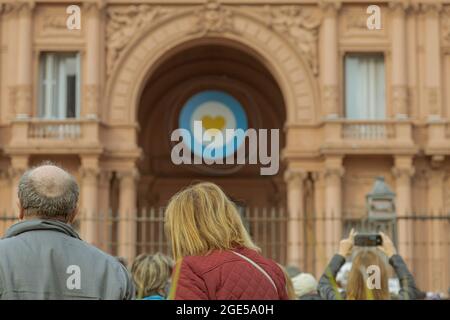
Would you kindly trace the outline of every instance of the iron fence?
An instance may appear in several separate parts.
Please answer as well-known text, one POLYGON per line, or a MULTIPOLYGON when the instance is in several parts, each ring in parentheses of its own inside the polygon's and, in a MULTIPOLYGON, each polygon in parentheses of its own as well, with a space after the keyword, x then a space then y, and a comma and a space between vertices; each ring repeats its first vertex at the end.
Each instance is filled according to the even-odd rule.
MULTIPOLYGON (((301 251, 300 270, 318 275, 322 273, 331 254, 337 251, 340 237, 346 236, 352 227, 361 232, 375 232, 381 230, 388 233, 394 241, 408 264, 421 288, 431 291, 446 291, 450 286, 450 214, 413 214, 402 216, 397 216, 395 220, 387 221, 373 221, 364 215, 356 216, 354 213, 337 217, 332 215, 307 213, 296 219, 290 218, 286 210, 278 207, 266 208, 242 208, 241 215, 244 223, 255 243, 261 248, 263 255, 285 265, 289 262, 288 255, 289 247, 293 245, 301 251), (296 222, 300 225, 298 243, 292 243, 288 236, 289 224, 296 222), (403 244, 398 240, 399 225, 407 230, 408 236, 403 238, 403 244), (407 253, 400 250, 409 250, 407 253)), ((122 215, 116 212, 99 213, 92 217, 81 214, 73 225, 84 239, 89 232, 85 228, 94 228, 93 236, 89 241, 101 249, 116 256, 120 253, 118 249, 123 240, 119 233, 121 223, 127 222, 135 226, 134 243, 130 244, 135 254, 160 252, 171 255, 170 245, 164 229, 164 207, 152 208, 142 208, 135 215, 122 215)), ((3 235, 7 228, 17 221, 16 215, 4 213, 0 215, 0 235, 3 235)))

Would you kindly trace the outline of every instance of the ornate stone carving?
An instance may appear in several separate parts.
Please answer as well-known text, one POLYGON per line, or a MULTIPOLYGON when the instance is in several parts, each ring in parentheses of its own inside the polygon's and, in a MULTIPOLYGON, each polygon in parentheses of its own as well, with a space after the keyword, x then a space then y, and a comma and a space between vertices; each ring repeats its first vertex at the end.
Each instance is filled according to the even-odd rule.
POLYGON ((0 15, 6 15, 10 13, 15 9, 14 4, 10 3, 1 3, 0 6, 0 15))
POLYGON ((229 31, 234 31, 234 25, 231 10, 224 7, 216 0, 208 0, 204 6, 195 12, 196 17, 196 21, 193 29, 190 33, 200 33, 203 35, 210 33, 221 33, 229 31))
POLYGON ((318 31, 322 18, 320 12, 312 8, 308 8, 292 5, 287 6, 273 7, 266 7, 269 16, 267 23, 269 27, 287 36, 303 55, 307 61, 314 74, 318 75, 318 31))
POLYGON ((106 12, 107 17, 106 34, 107 55, 106 59, 107 69, 107 74, 110 75, 121 53, 134 35, 146 25, 149 25, 172 11, 170 8, 163 8, 159 6, 145 5, 129 5, 125 6, 109 6, 106 12))
POLYGON ((292 187, 301 187, 303 182, 306 178, 308 173, 304 171, 300 171, 289 169, 285 171, 284 175, 284 179, 286 183, 292 187))
POLYGON ((83 183, 97 183, 98 180, 97 179, 100 172, 98 168, 86 167, 81 167, 79 171, 80 176, 83 180, 83 183))
POLYGON ((406 86, 393 86, 392 89, 392 104, 394 111, 397 115, 405 115, 407 114, 408 94, 408 90, 406 86))
POLYGON ((66 22, 67 18, 64 16, 48 15, 43 19, 42 28, 44 32, 48 32, 50 30, 67 30, 67 27, 66 22))
POLYGON ((421 11, 427 15, 434 17, 438 17, 443 7, 441 3, 433 2, 429 2, 431 3, 422 3, 421 6, 421 11))
POLYGON ((325 170, 324 175, 325 179, 340 179, 344 176, 345 172, 345 171, 344 167, 333 167, 329 168, 325 168, 325 170))
POLYGON ((405 179, 405 180, 409 181, 410 178, 414 176, 415 172, 415 169, 412 167, 393 167, 392 169, 392 173, 396 180, 400 180, 405 179))

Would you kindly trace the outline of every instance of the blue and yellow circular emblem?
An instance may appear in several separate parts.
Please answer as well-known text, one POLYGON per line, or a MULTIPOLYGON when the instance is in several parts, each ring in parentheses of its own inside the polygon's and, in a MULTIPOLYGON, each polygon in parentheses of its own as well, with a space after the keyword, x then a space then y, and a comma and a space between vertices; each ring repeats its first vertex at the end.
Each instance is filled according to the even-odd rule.
POLYGON ((248 127, 247 116, 242 106, 236 99, 226 92, 215 90, 206 90, 198 93, 191 97, 182 108, 179 118, 179 127, 187 130, 190 134, 182 139, 196 156, 211 159, 217 159, 227 157, 235 153, 244 141, 244 136, 240 135, 232 136, 227 133, 227 129, 241 129, 245 132, 248 127), (201 122, 201 130, 199 130, 199 122, 201 122), (206 148, 210 149, 209 152, 205 152, 206 148))

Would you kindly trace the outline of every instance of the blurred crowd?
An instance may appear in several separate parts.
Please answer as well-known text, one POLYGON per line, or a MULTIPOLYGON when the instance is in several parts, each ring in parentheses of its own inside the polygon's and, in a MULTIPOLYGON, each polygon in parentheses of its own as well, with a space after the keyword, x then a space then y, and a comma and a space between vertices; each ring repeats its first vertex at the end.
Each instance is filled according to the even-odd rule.
POLYGON ((127 261, 119 257, 112 257, 82 240, 71 225, 76 216, 79 191, 74 178, 67 172, 51 163, 47 163, 27 171, 20 180, 18 191, 21 221, 11 227, 0 242, 0 299, 128 299, 159 300, 171 299, 192 300, 389 300, 445 299, 446 294, 426 293, 419 289, 407 265, 388 236, 380 231, 381 242, 376 246, 355 246, 356 231, 352 229, 348 236, 340 241, 338 250, 331 259, 319 279, 295 266, 285 267, 263 256, 246 229, 234 204, 216 184, 206 182, 195 184, 182 190, 172 197, 167 206, 165 214, 166 232, 171 244, 172 257, 160 253, 140 254, 127 266, 127 261))

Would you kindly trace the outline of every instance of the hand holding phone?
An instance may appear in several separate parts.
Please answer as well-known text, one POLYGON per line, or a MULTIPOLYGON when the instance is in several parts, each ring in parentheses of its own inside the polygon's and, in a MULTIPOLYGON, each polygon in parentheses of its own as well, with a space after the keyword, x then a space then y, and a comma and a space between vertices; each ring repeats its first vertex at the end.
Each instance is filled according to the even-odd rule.
POLYGON ((398 252, 397 251, 392 241, 387 235, 382 232, 380 232, 380 236, 382 237, 382 245, 378 246, 377 248, 381 250, 389 258, 396 254, 398 252))
POLYGON ((353 227, 350 232, 349 237, 344 239, 340 241, 338 254, 344 257, 346 257, 350 256, 351 253, 353 248, 354 238, 357 234, 354 230, 353 227))

